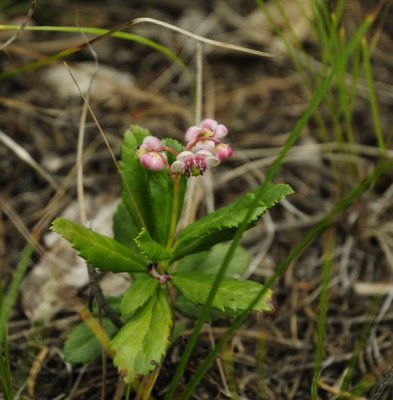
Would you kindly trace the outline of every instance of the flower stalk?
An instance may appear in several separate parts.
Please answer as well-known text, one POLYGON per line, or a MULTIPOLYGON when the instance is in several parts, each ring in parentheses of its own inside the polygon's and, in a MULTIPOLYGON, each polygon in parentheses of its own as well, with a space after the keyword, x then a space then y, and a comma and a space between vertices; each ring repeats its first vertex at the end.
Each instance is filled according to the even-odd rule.
POLYGON ((182 177, 178 174, 174 174, 176 175, 173 175, 173 201, 172 208, 171 221, 169 233, 168 240, 166 247, 167 250, 171 250, 174 242, 176 232, 177 224, 177 218, 179 210, 179 206, 180 184, 180 177, 182 177))

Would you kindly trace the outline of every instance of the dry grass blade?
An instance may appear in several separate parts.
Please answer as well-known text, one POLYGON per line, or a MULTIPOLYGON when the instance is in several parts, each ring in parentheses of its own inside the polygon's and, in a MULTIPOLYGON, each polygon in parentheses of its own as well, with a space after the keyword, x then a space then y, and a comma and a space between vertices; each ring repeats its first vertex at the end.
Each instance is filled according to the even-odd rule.
POLYGON ((10 137, 7 135, 0 129, 0 141, 10 149, 23 161, 30 166, 44 179, 48 182, 53 189, 57 191, 62 189, 53 178, 46 172, 44 168, 40 166, 26 150, 26 149, 21 146, 10 137))
POLYGON ((31 398, 34 398, 34 394, 36 383, 36 381, 37 377, 43 366, 43 364, 48 354, 49 350, 49 348, 45 346, 40 351, 36 357, 31 368, 27 382, 27 390, 31 398))
MULTIPOLYGON (((84 199, 83 170, 83 148, 86 124, 86 118, 88 109, 92 113, 94 120, 98 122, 89 104, 89 94, 91 90, 98 67, 98 63, 96 54, 90 45, 89 46, 95 60, 95 70, 90 80, 87 93, 84 95, 71 71, 65 62, 65 65, 73 80, 84 101, 80 118, 77 152, 77 160, 76 164, 77 172, 77 188, 80 217, 81 223, 85 225, 88 223, 86 213, 84 199)), ((90 286, 94 297, 98 305, 119 329, 122 325, 122 321, 121 320, 107 302, 99 283, 97 273, 94 266, 87 264, 90 286)), ((111 149, 104 133, 98 125, 100 131, 117 168, 119 169, 117 161, 111 149)), ((105 376, 103 380, 105 381, 105 376)))
POLYGON ((32 243, 35 249, 42 255, 46 252, 38 242, 38 237, 37 232, 32 234, 28 229, 22 220, 19 216, 17 212, 15 212, 13 208, 7 200, 0 194, 0 207, 12 222, 17 229, 25 239, 28 242, 32 243))
POLYGON ((131 21, 130 25, 135 25, 141 23, 151 23, 174 31, 186 36, 190 37, 199 42, 214 46, 215 47, 225 48, 230 50, 244 53, 256 56, 263 57, 267 57, 271 58, 276 56, 273 54, 252 49, 224 42, 209 39, 176 26, 153 18, 144 17, 142 18, 138 18, 131 21))
POLYGON ((0 51, 4 51, 4 49, 17 39, 17 38, 22 31, 23 31, 27 24, 31 19, 33 15, 36 8, 37 2, 36 0, 32 0, 31 5, 21 25, 20 24, 20 29, 14 34, 4 43, 0 46, 0 51))

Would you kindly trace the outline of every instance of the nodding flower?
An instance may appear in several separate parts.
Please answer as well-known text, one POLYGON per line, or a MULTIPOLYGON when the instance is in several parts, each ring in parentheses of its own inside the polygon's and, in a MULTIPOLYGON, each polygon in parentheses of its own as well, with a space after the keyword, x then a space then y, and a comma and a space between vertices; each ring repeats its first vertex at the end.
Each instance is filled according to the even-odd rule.
POLYGON ((137 157, 140 158, 145 154, 149 152, 159 152, 162 150, 162 146, 160 140, 156 137, 152 136, 149 136, 145 137, 142 143, 137 149, 137 157))
POLYGON ((167 167, 167 161, 166 156, 164 152, 162 152, 163 148, 160 141, 157 137, 152 136, 148 136, 144 138, 142 143, 137 150, 137 157, 139 158, 140 162, 144 168, 154 171, 160 171, 167 167))
POLYGON ((181 173, 189 177, 203 175, 207 169, 217 166, 221 162, 231 157, 232 153, 231 147, 227 144, 221 143, 221 139, 227 136, 228 130, 225 126, 212 119, 206 119, 201 122, 199 126, 193 126, 188 129, 185 134, 186 145, 184 151, 179 153, 176 149, 161 143, 160 139, 154 136, 149 136, 145 137, 141 145, 137 148, 136 153, 141 165, 145 168, 154 171, 160 171, 166 168, 170 174, 176 174, 181 173), (169 166, 167 153, 176 157, 176 160, 169 166))
POLYGON ((185 174, 187 177, 203 175, 207 169, 217 166, 220 162, 219 158, 215 157, 212 153, 206 150, 200 150, 195 153, 188 151, 184 151, 178 154, 175 161, 172 163, 171 168, 172 172, 185 174))
POLYGON ((213 153, 221 162, 231 157, 231 156, 233 152, 232 148, 228 145, 223 143, 219 143, 221 144, 216 145, 213 150, 213 153))
POLYGON ((188 129, 185 134, 185 139, 188 143, 187 146, 187 150, 193 149, 197 151, 202 149, 205 150, 212 151, 217 144, 219 144, 221 139, 228 135, 228 129, 223 125, 212 119, 204 119, 199 126, 193 126, 188 129))
POLYGON ((140 157, 139 159, 142 166, 147 169, 154 171, 160 171, 167 167, 167 162, 165 154, 166 153, 160 153, 153 151, 149 152, 147 152, 140 157))

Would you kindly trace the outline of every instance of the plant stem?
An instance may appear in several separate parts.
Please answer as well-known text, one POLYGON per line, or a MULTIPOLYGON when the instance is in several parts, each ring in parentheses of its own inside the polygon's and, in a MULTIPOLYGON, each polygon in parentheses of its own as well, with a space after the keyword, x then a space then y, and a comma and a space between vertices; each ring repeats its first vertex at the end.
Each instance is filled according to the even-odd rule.
POLYGON ((147 400, 151 399, 151 393, 154 387, 154 385, 159 375, 159 373, 161 368, 159 365, 151 374, 143 378, 143 379, 138 389, 137 398, 135 399, 140 400, 147 400))
POLYGON ((90 288, 93 297, 98 305, 99 309, 103 310, 105 314, 119 330, 123 325, 122 321, 117 314, 113 309, 108 303, 104 295, 101 287, 98 280, 98 276, 95 268, 93 265, 87 264, 88 273, 90 288))
POLYGON ((181 175, 177 174, 173 177, 173 198, 172 209, 171 222, 167 245, 166 244, 166 249, 169 250, 172 248, 174 241, 176 230, 179 205, 180 183, 180 176, 181 175))

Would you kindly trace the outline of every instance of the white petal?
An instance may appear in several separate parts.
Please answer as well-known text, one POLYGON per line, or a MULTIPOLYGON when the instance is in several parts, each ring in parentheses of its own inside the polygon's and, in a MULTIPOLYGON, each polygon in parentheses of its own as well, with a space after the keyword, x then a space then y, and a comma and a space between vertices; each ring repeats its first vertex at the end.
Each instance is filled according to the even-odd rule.
POLYGON ((209 151, 205 149, 204 149, 197 151, 195 155, 200 155, 205 157, 209 157, 213 156, 212 152, 209 151))
POLYGON ((211 156, 206 158, 208 168, 210 168, 218 166, 220 164, 220 160, 216 157, 215 156, 211 156))
POLYGON ((214 141, 209 140, 206 140, 199 142, 192 148, 198 151, 202 150, 206 150, 212 153, 213 148, 214 150, 215 145, 214 141))
POLYGON ((183 167, 184 163, 181 161, 174 161, 171 165, 171 170, 176 173, 184 172, 183 171, 183 167))
POLYGON ((180 153, 179 153, 176 158, 180 161, 184 161, 186 159, 190 157, 192 157, 195 155, 190 151, 184 151, 180 153))

